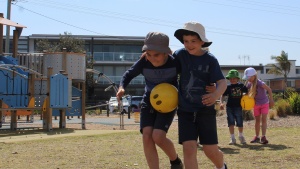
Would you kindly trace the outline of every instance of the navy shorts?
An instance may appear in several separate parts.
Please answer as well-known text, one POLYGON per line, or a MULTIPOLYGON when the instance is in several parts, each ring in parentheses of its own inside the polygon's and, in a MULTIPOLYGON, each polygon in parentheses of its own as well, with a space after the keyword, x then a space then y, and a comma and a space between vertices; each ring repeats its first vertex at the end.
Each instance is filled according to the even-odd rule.
POLYGON ((144 102, 142 102, 141 107, 140 127, 140 131, 142 134, 142 129, 145 127, 151 126, 152 127, 155 129, 159 129, 164 131, 167 133, 172 123, 177 109, 174 110, 174 111, 167 113, 161 113, 157 111, 152 107, 150 103, 148 104, 144 102))
POLYGON ((236 125, 238 127, 243 127, 243 115, 242 108, 240 107, 226 107, 227 118, 228 126, 228 127, 232 125, 236 125))
POLYGON ((213 106, 209 106, 211 107, 206 107, 196 112, 187 112, 178 110, 178 116, 179 138, 179 143, 181 144, 186 141, 193 140, 197 141, 199 138, 200 144, 205 145, 211 145, 218 144, 217 128, 216 117, 216 112, 213 106))

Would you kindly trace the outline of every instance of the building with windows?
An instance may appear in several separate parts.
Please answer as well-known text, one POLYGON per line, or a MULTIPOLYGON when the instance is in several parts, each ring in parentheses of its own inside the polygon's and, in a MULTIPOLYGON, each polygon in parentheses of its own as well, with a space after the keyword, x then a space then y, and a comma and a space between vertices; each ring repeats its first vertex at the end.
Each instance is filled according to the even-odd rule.
MULTIPOLYGON (((123 74, 136 60, 138 60, 142 53, 141 48, 142 50, 143 42, 145 37, 135 36, 107 36, 85 35, 72 35, 74 38, 78 38, 84 40, 86 52, 87 55, 92 57, 94 61, 94 66, 93 68, 103 73, 118 85, 123 74)), ((266 74, 271 67, 269 64, 264 66, 260 64, 261 65, 221 65, 222 70, 224 75, 226 75, 230 69, 235 69, 239 71, 242 78, 245 69, 250 66, 255 68, 258 73, 258 77, 264 81, 276 92, 282 91, 284 83, 283 77, 278 77, 272 74, 266 74)), ((37 34, 33 34, 29 36, 20 36, 18 43, 18 53, 36 53, 36 44, 38 40, 47 39, 50 41, 59 41, 61 35, 37 34)), ((87 99, 96 102, 108 100, 110 97, 116 95, 113 90, 104 91, 109 86, 109 82, 104 79, 100 78, 93 88, 89 89, 89 91, 87 99)), ((289 60, 292 64, 290 73, 288 79, 288 87, 293 87, 300 91, 300 66, 295 66, 296 60, 289 60)), ((143 76, 139 76, 134 78, 126 90, 129 95, 142 95, 144 92, 144 86, 145 82, 143 76)), ((11 36, 10 54, 12 50, 12 38, 11 36)), ((95 74, 95 79, 98 77, 95 74)))

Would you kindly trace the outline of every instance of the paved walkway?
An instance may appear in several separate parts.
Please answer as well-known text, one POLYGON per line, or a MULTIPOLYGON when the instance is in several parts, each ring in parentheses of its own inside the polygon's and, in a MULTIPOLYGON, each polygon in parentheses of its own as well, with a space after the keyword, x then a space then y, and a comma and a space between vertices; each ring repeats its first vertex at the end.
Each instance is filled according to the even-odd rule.
MULTIPOLYGON (((108 117, 107 117, 103 115, 99 116, 86 116, 86 124, 94 124, 113 125, 120 125, 120 117, 119 115, 115 115, 108 117)), ((43 120, 42 119, 41 121, 39 116, 35 116, 33 122, 27 122, 25 116, 21 116, 21 119, 19 120, 18 121, 17 127, 19 128, 23 128, 27 126, 40 126, 43 124, 43 120)), ((134 116, 131 116, 129 120, 127 115, 125 115, 124 118, 124 125, 139 125, 138 119, 135 119, 134 116)), ((67 126, 69 124, 80 124, 82 123, 82 119, 77 117, 77 116, 72 117, 74 118, 66 119, 67 126)), ((6 119, 4 123, 2 124, 2 128, 0 128, 0 130, 2 129, 6 130, 10 128, 10 117, 6 117, 6 119)), ((54 124, 58 124, 59 122, 59 117, 56 121, 53 117, 52 123, 54 124)))

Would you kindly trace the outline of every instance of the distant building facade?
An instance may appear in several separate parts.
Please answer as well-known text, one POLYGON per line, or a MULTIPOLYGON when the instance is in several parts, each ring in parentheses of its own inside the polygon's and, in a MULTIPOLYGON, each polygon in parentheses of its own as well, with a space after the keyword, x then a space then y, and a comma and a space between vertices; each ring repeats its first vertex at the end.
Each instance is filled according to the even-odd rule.
MULTIPOLYGON (((118 85, 123 74, 135 61, 139 59, 142 53, 141 48, 142 50, 143 42, 145 37, 141 36, 107 36, 85 35, 71 35, 75 38, 84 40, 85 46, 86 54, 92 56, 94 60, 94 69, 95 69, 103 73, 118 85)), ((278 92, 282 91, 284 83, 283 77, 278 77, 272 74, 266 74, 271 67, 270 65, 221 65, 223 74, 226 75, 230 69, 236 69, 240 72, 240 76, 242 77, 245 69, 250 66, 255 68, 258 73, 258 77, 271 87, 274 92, 278 92)), ((36 44, 39 39, 47 39, 50 41, 59 41, 61 35, 37 34, 33 34, 29 36, 20 36, 18 44, 18 53, 36 53, 36 44)), ((106 80, 101 78, 88 95, 88 100, 92 100, 97 102, 107 100, 116 94, 111 90, 104 92, 105 88, 107 88, 109 84, 106 80)), ((300 66, 295 66, 296 60, 290 60, 291 64, 291 70, 288 79, 288 87, 293 87, 300 91, 300 66)), ((145 82, 143 76, 139 76, 134 78, 126 90, 127 93, 131 95, 142 95, 144 92, 144 86, 145 82)), ((11 36, 10 54, 12 50, 12 38, 11 36)), ((94 78, 98 78, 96 74, 94 78)), ((5 43, 5 36, 4 41, 5 43)))

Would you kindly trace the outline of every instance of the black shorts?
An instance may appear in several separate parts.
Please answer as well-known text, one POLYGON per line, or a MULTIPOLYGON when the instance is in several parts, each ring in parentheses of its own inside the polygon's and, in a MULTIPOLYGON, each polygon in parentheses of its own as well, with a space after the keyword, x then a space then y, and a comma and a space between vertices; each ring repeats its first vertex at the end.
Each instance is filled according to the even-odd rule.
POLYGON ((196 112, 186 112, 178 110, 178 117, 179 139, 179 143, 181 144, 186 141, 193 140, 200 140, 200 144, 205 145, 211 145, 218 144, 217 128, 216 117, 216 113, 215 109, 211 106, 210 107, 206 107, 196 112))
POLYGON ((173 121, 175 113, 176 113, 177 109, 174 110, 174 111, 167 113, 161 113, 157 111, 154 109, 153 108, 150 103, 148 104, 144 102, 143 101, 141 105, 140 130, 141 134, 144 127, 150 126, 154 128, 155 129, 159 129, 164 131, 167 133, 173 121))

